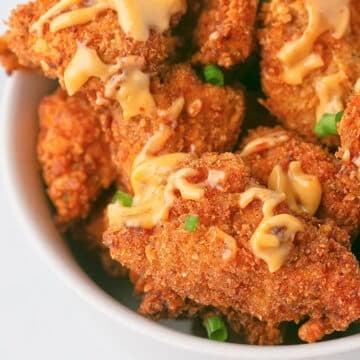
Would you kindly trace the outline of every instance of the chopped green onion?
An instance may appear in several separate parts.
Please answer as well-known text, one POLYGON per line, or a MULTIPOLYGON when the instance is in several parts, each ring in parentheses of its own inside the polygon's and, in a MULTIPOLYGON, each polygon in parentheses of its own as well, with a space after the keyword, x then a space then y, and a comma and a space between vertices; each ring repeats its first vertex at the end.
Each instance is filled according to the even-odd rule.
POLYGON ((204 74, 205 82, 215 85, 219 86, 223 86, 224 84, 224 75, 220 68, 215 65, 206 65, 204 69, 204 74))
POLYGON ((124 207, 131 207, 133 203, 133 196, 130 195, 121 191, 117 191, 112 200, 113 203, 121 202, 124 207))
POLYGON ((314 128, 314 132, 317 136, 321 138, 326 136, 328 135, 337 134, 337 126, 336 128, 337 123, 341 120, 343 115, 343 111, 339 111, 341 112, 334 114, 325 113, 321 118, 314 128))
POLYGON ((186 218, 185 222, 185 226, 184 227, 186 231, 191 232, 195 232, 199 224, 199 217, 196 215, 190 215, 186 218))
POLYGON ((225 323, 220 317, 216 316, 212 316, 208 318, 207 318, 205 322, 205 325, 207 333, 209 339, 223 342, 227 340, 228 338, 228 333, 227 328, 225 323))

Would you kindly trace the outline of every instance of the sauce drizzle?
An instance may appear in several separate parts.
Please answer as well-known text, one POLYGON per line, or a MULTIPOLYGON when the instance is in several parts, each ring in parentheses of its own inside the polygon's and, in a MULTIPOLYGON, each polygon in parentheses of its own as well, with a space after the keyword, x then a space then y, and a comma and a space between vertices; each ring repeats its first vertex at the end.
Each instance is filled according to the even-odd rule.
POLYGON ((42 35, 44 25, 49 22, 50 32, 56 32, 72 26, 84 24, 95 19, 98 14, 108 9, 116 12, 118 16, 118 20, 119 24, 125 33, 132 38, 138 41, 147 41, 151 29, 163 34, 169 27, 171 17, 178 13, 182 14, 186 12, 186 0, 148 0, 144 1, 140 0, 94 0, 90 1, 88 6, 80 7, 84 2, 81 0, 61 0, 46 12, 30 27, 30 31, 42 35))
POLYGON ((274 215, 274 208, 286 199, 285 194, 263 188, 253 187, 240 194, 239 204, 241 208, 246 208, 253 200, 258 199, 264 202, 262 208, 263 218, 253 234, 249 242, 250 247, 255 256, 265 261, 271 273, 280 269, 288 256, 292 248, 294 239, 297 232, 303 231, 303 225, 298 219, 291 215, 285 214, 274 215))
POLYGON ((292 85, 299 85, 308 74, 324 65, 321 56, 313 51, 314 45, 320 35, 329 30, 332 36, 336 39, 342 38, 348 29, 350 24, 350 0, 305 0, 306 8, 309 18, 307 27, 300 38, 285 44, 280 50, 278 54, 278 59, 282 62, 284 69, 282 76, 283 81, 292 85))

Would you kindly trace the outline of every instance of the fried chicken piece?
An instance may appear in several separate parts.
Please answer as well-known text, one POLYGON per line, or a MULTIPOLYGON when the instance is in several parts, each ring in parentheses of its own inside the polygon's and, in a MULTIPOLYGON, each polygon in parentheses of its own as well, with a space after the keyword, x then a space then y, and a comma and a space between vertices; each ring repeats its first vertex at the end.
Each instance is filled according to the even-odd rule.
MULTIPOLYGON (((120 26, 117 13, 112 10, 101 11, 92 21, 79 25, 71 26, 56 32, 51 32, 47 23, 43 28, 43 34, 39 35, 37 31, 31 31, 31 27, 44 13, 59 1, 53 0, 37 0, 27 4, 18 6, 12 13, 8 22, 9 29, 6 35, 9 48, 18 58, 19 63, 26 68, 42 70, 45 76, 53 79, 58 78, 64 87, 64 71, 69 64, 80 44, 84 45, 96 51, 103 62, 114 65, 118 59, 128 56, 138 56, 145 59, 144 71, 150 73, 158 70, 160 65, 174 49, 175 41, 170 35, 170 29, 163 34, 151 30, 147 41, 137 41, 126 35, 120 26)), ((98 93, 104 94, 104 85, 99 78, 93 77, 86 83, 82 89, 95 102, 98 93)), ((172 16, 171 27, 177 23, 182 14, 172 16)))
MULTIPOLYGON (((262 61, 261 65, 262 87, 267 98, 262 102, 274 115, 278 117, 284 126, 313 141, 317 141, 313 131, 316 121, 321 118, 316 113, 320 102, 316 90, 317 82, 325 80, 327 76, 341 74, 342 79, 339 86, 339 93, 334 95, 332 88, 330 88, 329 108, 335 98, 345 104, 352 92, 354 84, 360 75, 360 69, 357 56, 360 46, 360 2, 356 0, 350 0, 351 28, 339 39, 335 39, 329 30, 318 37, 313 47, 313 53, 321 56, 324 65, 305 76, 301 83, 293 85, 284 81, 283 76, 284 67, 278 57, 285 44, 300 38, 304 33, 308 25, 309 19, 305 0, 272 0, 268 3, 263 3, 261 14, 263 28, 259 30, 258 35, 261 46, 262 61)), ((329 145, 338 145, 338 137, 330 136, 320 140, 329 145)), ((324 83, 318 82, 319 89, 324 83)), ((336 112, 340 110, 333 111, 328 110, 324 112, 336 112)), ((329 2, 329 7, 334 6, 329 2)))
POLYGON ((341 142, 341 148, 339 151, 338 156, 344 160, 342 161, 353 162, 360 169, 360 94, 355 94, 349 102, 347 106, 341 121, 340 122, 337 127, 341 142))
POLYGON ((20 65, 16 56, 9 48, 8 43, 8 35, 4 35, 0 37, 0 62, 7 72, 9 74, 16 70, 25 70, 25 67, 24 67, 20 65))
POLYGON ((40 129, 37 147, 38 157, 49 196, 56 209, 57 220, 62 224, 81 218, 86 218, 93 204, 103 189, 108 188, 116 178, 116 172, 111 160, 109 147, 105 140, 97 115, 91 108, 87 100, 82 96, 68 97, 64 90, 58 90, 54 94, 44 98, 39 107, 39 113, 40 129))
POLYGON ((282 344, 283 340, 282 334, 278 327, 248 315, 249 314, 242 314, 236 311, 232 310, 227 310, 221 315, 225 316, 228 324, 235 333, 239 334, 245 343, 253 345, 275 345, 282 344))
POLYGON ((245 343, 263 345, 273 345, 282 343, 282 337, 279 329, 246 314, 242 314, 231 309, 215 309, 211 307, 198 304, 191 300, 182 298, 172 290, 163 287, 156 283, 153 279, 140 277, 132 275, 131 278, 135 285, 136 293, 144 295, 138 311, 141 314, 155 320, 174 318, 183 318, 194 319, 198 317, 204 320, 211 315, 216 315, 224 317, 232 330, 239 336, 239 340, 245 343))
POLYGON ((95 205, 89 216, 84 220, 77 221, 71 225, 70 229, 71 238, 94 260, 100 263, 101 266, 107 275, 116 278, 121 278, 127 276, 127 269, 123 267, 120 263, 112 259, 108 249, 103 245, 102 240, 103 233, 106 229, 105 216, 104 212, 107 205, 111 200, 109 196, 103 196, 95 205))
POLYGON ((131 169, 134 161, 149 139, 164 125, 171 129, 171 134, 166 142, 156 153, 160 154, 183 151, 199 154, 209 151, 231 151, 236 144, 245 112, 244 95, 241 89, 237 90, 229 87, 220 87, 202 83, 190 66, 186 64, 180 64, 172 67, 170 71, 165 74, 163 79, 158 79, 153 82, 151 91, 155 99, 158 108, 162 109, 159 116, 154 118, 138 116, 128 121, 123 119, 120 108, 111 115, 105 113, 102 117, 103 126, 112 146, 113 159, 117 166, 123 184, 130 190, 129 179, 131 169), (183 97, 185 103, 176 110, 165 111, 183 97))
MULTIPOLYGON (((198 201, 182 199, 178 193, 174 193, 175 199, 169 209, 168 219, 158 223, 150 229, 120 225, 108 228, 104 235, 104 244, 110 248, 112 257, 134 271, 151 276, 156 282, 169 288, 180 296, 204 305, 222 308, 229 308, 267 322, 269 326, 276 326, 285 321, 298 321, 308 319, 299 328, 299 335, 303 341, 313 342, 336 330, 343 330, 360 317, 360 275, 359 264, 349 249, 350 245, 347 233, 329 223, 322 223, 315 219, 305 216, 296 216, 304 228, 296 233, 291 250, 281 268, 271 274, 266 263, 255 257, 248 243, 263 218, 263 201, 255 200, 244 207, 238 203, 243 191, 258 185, 250 176, 249 171, 238 155, 227 154, 205 154, 199 160, 193 156, 178 164, 174 170, 187 168, 196 170, 198 174, 185 179, 188 183, 203 184, 210 169, 224 172, 226 177, 215 186, 205 185, 204 196, 198 201), (199 216, 199 224, 195 232, 189 232, 184 229, 185 220, 190 213, 199 216), (213 236, 213 227, 234 238, 234 243, 221 236, 213 236)), ((273 209, 274 214, 292 214, 283 201, 273 209)))
POLYGON ((280 165, 283 170, 287 173, 290 163, 296 161, 301 161, 301 168, 304 173, 316 176, 320 182, 322 190, 322 195, 320 205, 316 215, 322 218, 329 218, 334 220, 338 226, 343 228, 355 237, 357 234, 360 221, 360 183, 354 176, 355 166, 343 164, 336 160, 334 156, 324 151, 320 146, 305 142, 292 132, 285 130, 279 126, 272 128, 260 127, 255 130, 250 131, 249 134, 243 141, 239 149, 244 149, 247 144, 257 139, 265 138, 270 135, 280 133, 286 136, 286 140, 268 147, 259 145, 257 150, 248 154, 244 154, 242 157, 244 161, 249 167, 253 177, 260 180, 264 185, 268 184, 269 176, 276 165, 280 165))
POLYGON ((199 48, 198 53, 194 55, 193 61, 205 64, 216 64, 227 68, 243 61, 248 57, 254 48, 254 29, 258 3, 258 0, 205 0, 194 35, 194 42, 199 48))
POLYGON ((136 293, 143 296, 142 301, 139 307, 138 312, 143 315, 155 320, 174 318, 193 318, 198 314, 202 307, 202 306, 187 299, 182 298, 172 290, 158 284, 150 277, 140 276, 132 273, 130 277, 131 280, 134 284, 136 293))

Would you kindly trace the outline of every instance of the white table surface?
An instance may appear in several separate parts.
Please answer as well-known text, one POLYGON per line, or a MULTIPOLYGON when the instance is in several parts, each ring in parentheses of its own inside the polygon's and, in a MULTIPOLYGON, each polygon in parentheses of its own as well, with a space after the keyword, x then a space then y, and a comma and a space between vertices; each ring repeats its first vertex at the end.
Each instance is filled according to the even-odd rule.
MULTIPOLYGON (((43 360, 85 359, 89 360, 110 359, 114 358, 128 360, 136 359, 131 354, 131 349, 126 347, 123 342, 121 334, 116 324, 81 299, 61 282, 42 262, 38 255, 27 241, 26 236, 18 225, 11 211, 2 181, 0 168, 0 226, 1 230, 0 267, 0 360, 17 360, 30 359, 43 360)), ((1 0, 0 13, 0 33, 5 30, 4 22, 10 11, 16 4, 25 1, 1 0)), ((6 78, 4 71, 0 69, 0 99, 2 99, 6 78)))
MULTIPOLYGON (((85 302, 63 284, 42 262, 38 255, 27 241, 26 236, 18 225, 7 199, 1 177, 2 168, 0 171, 0 216, 1 234, 0 263, 0 360, 20 360, 25 359, 48 360, 81 359, 92 360, 117 358, 127 360, 135 359, 130 344, 124 344, 119 326, 85 302)), ((2 0, 0 10, 0 33, 4 31, 5 27, 3 23, 6 19, 11 8, 24 1, 2 0)), ((7 80, 4 71, 0 69, 0 100, 7 80)), ((352 354, 351 359, 360 359, 360 352, 352 354)))

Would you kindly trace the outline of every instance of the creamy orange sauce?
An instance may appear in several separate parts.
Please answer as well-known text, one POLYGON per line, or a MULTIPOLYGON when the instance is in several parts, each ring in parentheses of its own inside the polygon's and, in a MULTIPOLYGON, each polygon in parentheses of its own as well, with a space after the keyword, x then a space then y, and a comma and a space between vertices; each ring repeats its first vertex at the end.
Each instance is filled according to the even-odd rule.
POLYGON ((358 168, 357 175, 358 180, 360 180, 360 155, 359 155, 355 157, 351 160, 354 165, 358 168))
POLYGON ((272 190, 286 194, 286 201, 291 209, 298 212, 305 212, 311 215, 315 214, 320 204, 322 195, 322 189, 321 184, 317 176, 311 175, 304 173, 301 167, 301 162, 295 161, 290 163, 289 168, 287 173, 278 165, 274 167, 268 179, 268 187, 272 190))
POLYGON ((286 214, 274 215, 274 208, 286 199, 286 194, 263 188, 252 187, 240 195, 239 202, 240 208, 246 208, 253 200, 257 199, 263 201, 262 213, 263 211, 263 218, 250 239, 249 244, 255 256, 265 261, 268 266, 270 272, 274 272, 280 269, 283 264, 286 260, 292 248, 294 239, 297 232, 303 231, 303 225, 298 219, 291 215, 286 214))
POLYGON ((221 190, 223 189, 221 185, 219 184, 224 181, 226 177, 226 173, 224 171, 211 169, 208 172, 208 176, 205 182, 207 184, 211 187, 216 189, 221 190))
POLYGON ((217 227, 212 225, 209 229, 206 237, 211 241, 216 243, 217 244, 221 243, 222 244, 222 248, 221 259, 226 263, 230 261, 235 259, 237 252, 238 248, 237 244, 236 239, 226 233, 217 227))
MULTIPOLYGON (((208 183, 208 178, 205 182, 193 183, 189 182, 188 178, 198 175, 198 170, 186 167, 184 168, 176 169, 179 163, 189 159, 190 155, 183 153, 175 153, 155 157, 151 156, 147 157, 141 156, 143 160, 135 162, 131 176, 131 184, 135 195, 133 201, 133 206, 130 208, 124 207, 119 203, 108 205, 108 219, 110 228, 119 228, 124 225, 130 227, 140 227, 146 229, 150 229, 160 222, 167 220, 169 211, 176 198, 176 192, 179 192, 182 199, 187 200, 200 201, 205 196, 205 188, 208 183)), ((213 186, 218 186, 219 178, 217 178, 216 183, 212 183, 213 186)))
POLYGON ((148 0, 144 1, 140 0, 93 0, 89 2, 87 6, 83 6, 83 0, 61 0, 46 12, 31 26, 30 31, 36 31, 40 35, 42 34, 44 25, 49 22, 51 32, 56 32, 69 27, 86 23, 95 19, 98 14, 106 10, 112 10, 117 13, 119 24, 125 33, 129 36, 138 41, 146 41, 149 36, 150 30, 153 29, 161 34, 169 28, 171 17, 178 13, 182 14, 186 12, 186 0, 148 0))
POLYGON ((81 2, 80 0, 60 0, 52 7, 43 14, 37 21, 33 23, 29 30, 31 31, 29 32, 33 32, 37 31, 38 35, 42 35, 44 25, 52 18, 56 16, 69 8, 74 6, 81 2))
POLYGON ((128 227, 138 227, 146 229, 151 229, 159 222, 167 219, 169 209, 175 196, 171 190, 175 190, 173 178, 171 184, 168 183, 169 178, 179 162, 183 161, 187 158, 187 154, 177 153, 175 154, 165 155, 148 160, 135 167, 131 175, 131 184, 135 195, 133 201, 133 207, 127 208, 118 203, 110 204, 107 210, 109 225, 112 228, 120 228, 124 225, 128 227))
POLYGON ((177 121, 181 114, 184 108, 185 104, 185 100, 183 96, 181 96, 172 102, 171 106, 167 109, 158 109, 157 111, 157 115, 168 123, 171 123, 173 128, 175 128, 177 124, 177 121))
POLYGON ((186 167, 176 169, 179 163, 191 158, 191 154, 181 153, 175 153, 157 156, 158 153, 162 151, 169 138, 174 134, 174 130, 170 127, 162 124, 157 132, 150 138, 134 161, 130 179, 131 185, 134 193, 133 206, 129 208, 124 207, 119 203, 109 205, 107 211, 109 226, 113 228, 119 228, 124 225, 130 227, 140 227, 146 229, 151 229, 158 223, 167 219, 169 210, 176 198, 176 192, 179 192, 182 199, 188 200, 199 201, 204 197, 206 185, 221 190, 222 190, 221 182, 225 180, 226 174, 224 171, 216 169, 209 169, 207 177, 204 181, 197 183, 189 183, 188 178, 198 175, 198 170, 186 167))
POLYGON ((159 130, 153 135, 152 135, 143 148, 134 161, 133 168, 143 162, 152 158, 161 151, 168 140, 174 133, 173 129, 168 126, 161 124, 159 130))
POLYGON ((134 161, 130 181, 134 194, 133 205, 131 208, 127 208, 118 203, 109 205, 107 210, 109 226, 113 228, 119 228, 124 225, 130 227, 140 227, 146 229, 151 229, 158 223, 167 219, 169 210, 176 198, 175 191, 178 191, 183 199, 188 200, 200 201, 204 196, 205 192, 203 183, 196 184, 190 183, 187 179, 198 174, 197 170, 190 168, 186 168, 176 169, 179 163, 189 159, 191 155, 184 153, 175 153, 158 156, 155 155, 160 152, 173 132, 171 128, 165 125, 161 125, 159 130, 152 136, 134 161))
POLYGON ((286 43, 280 50, 278 54, 278 59, 282 62, 283 68, 282 80, 290 85, 299 85, 308 74, 324 65, 323 60, 318 53, 313 52, 314 45, 317 40, 324 32, 329 31, 335 39, 339 39, 344 36, 350 25, 350 0, 305 0, 306 8, 309 18, 307 27, 301 37, 293 41, 286 43))
POLYGON ((90 79, 94 77, 99 79, 105 84, 105 96, 116 99, 122 107, 124 120, 128 120, 134 116, 141 114, 151 116, 156 110, 155 102, 150 91, 150 75, 142 72, 143 60, 141 57, 130 56, 119 59, 118 63, 114 65, 105 64, 94 50, 85 46, 80 45, 64 73, 64 83, 69 95, 73 95, 80 90, 83 85, 90 79))
POLYGON ((243 149, 240 154, 240 156, 245 157, 258 152, 264 151, 276 146, 285 142, 289 139, 289 136, 283 131, 278 131, 256 139, 248 143, 243 149))
POLYGON ((359 93, 360 91, 360 78, 358 78, 355 83, 353 89, 353 90, 355 93, 359 93))
POLYGON ((343 101, 344 91, 342 84, 347 78, 345 74, 341 70, 339 72, 329 75, 323 77, 319 79, 315 82, 315 88, 319 101, 316 111, 316 116, 318 122, 325 113, 332 114, 336 114, 344 109, 344 105, 343 101))
POLYGON ((108 81, 105 88, 105 95, 108 96, 113 97, 118 101, 122 108, 123 112, 123 117, 127 120, 137 115, 142 114, 150 115, 156 111, 156 106, 152 95, 150 92, 150 75, 142 72, 143 62, 141 58, 133 56, 122 58, 119 63, 122 73, 112 79, 114 81, 108 81), (115 89, 120 85, 121 85, 119 90, 115 89))
POLYGON ((94 3, 94 5, 83 8, 76 9, 61 14, 55 17, 50 23, 50 31, 54 33, 72 26, 85 24, 93 20, 95 20, 97 15, 102 12, 106 10, 111 8, 110 6, 112 5, 110 1, 104 1, 102 2, 94 3))
POLYGON ((103 63, 97 54, 95 50, 89 48, 84 46, 79 46, 74 56, 69 64, 65 70, 64 75, 64 83, 67 91, 70 96, 74 95, 90 78, 95 77, 99 78, 105 83, 109 77, 110 66, 103 63))

